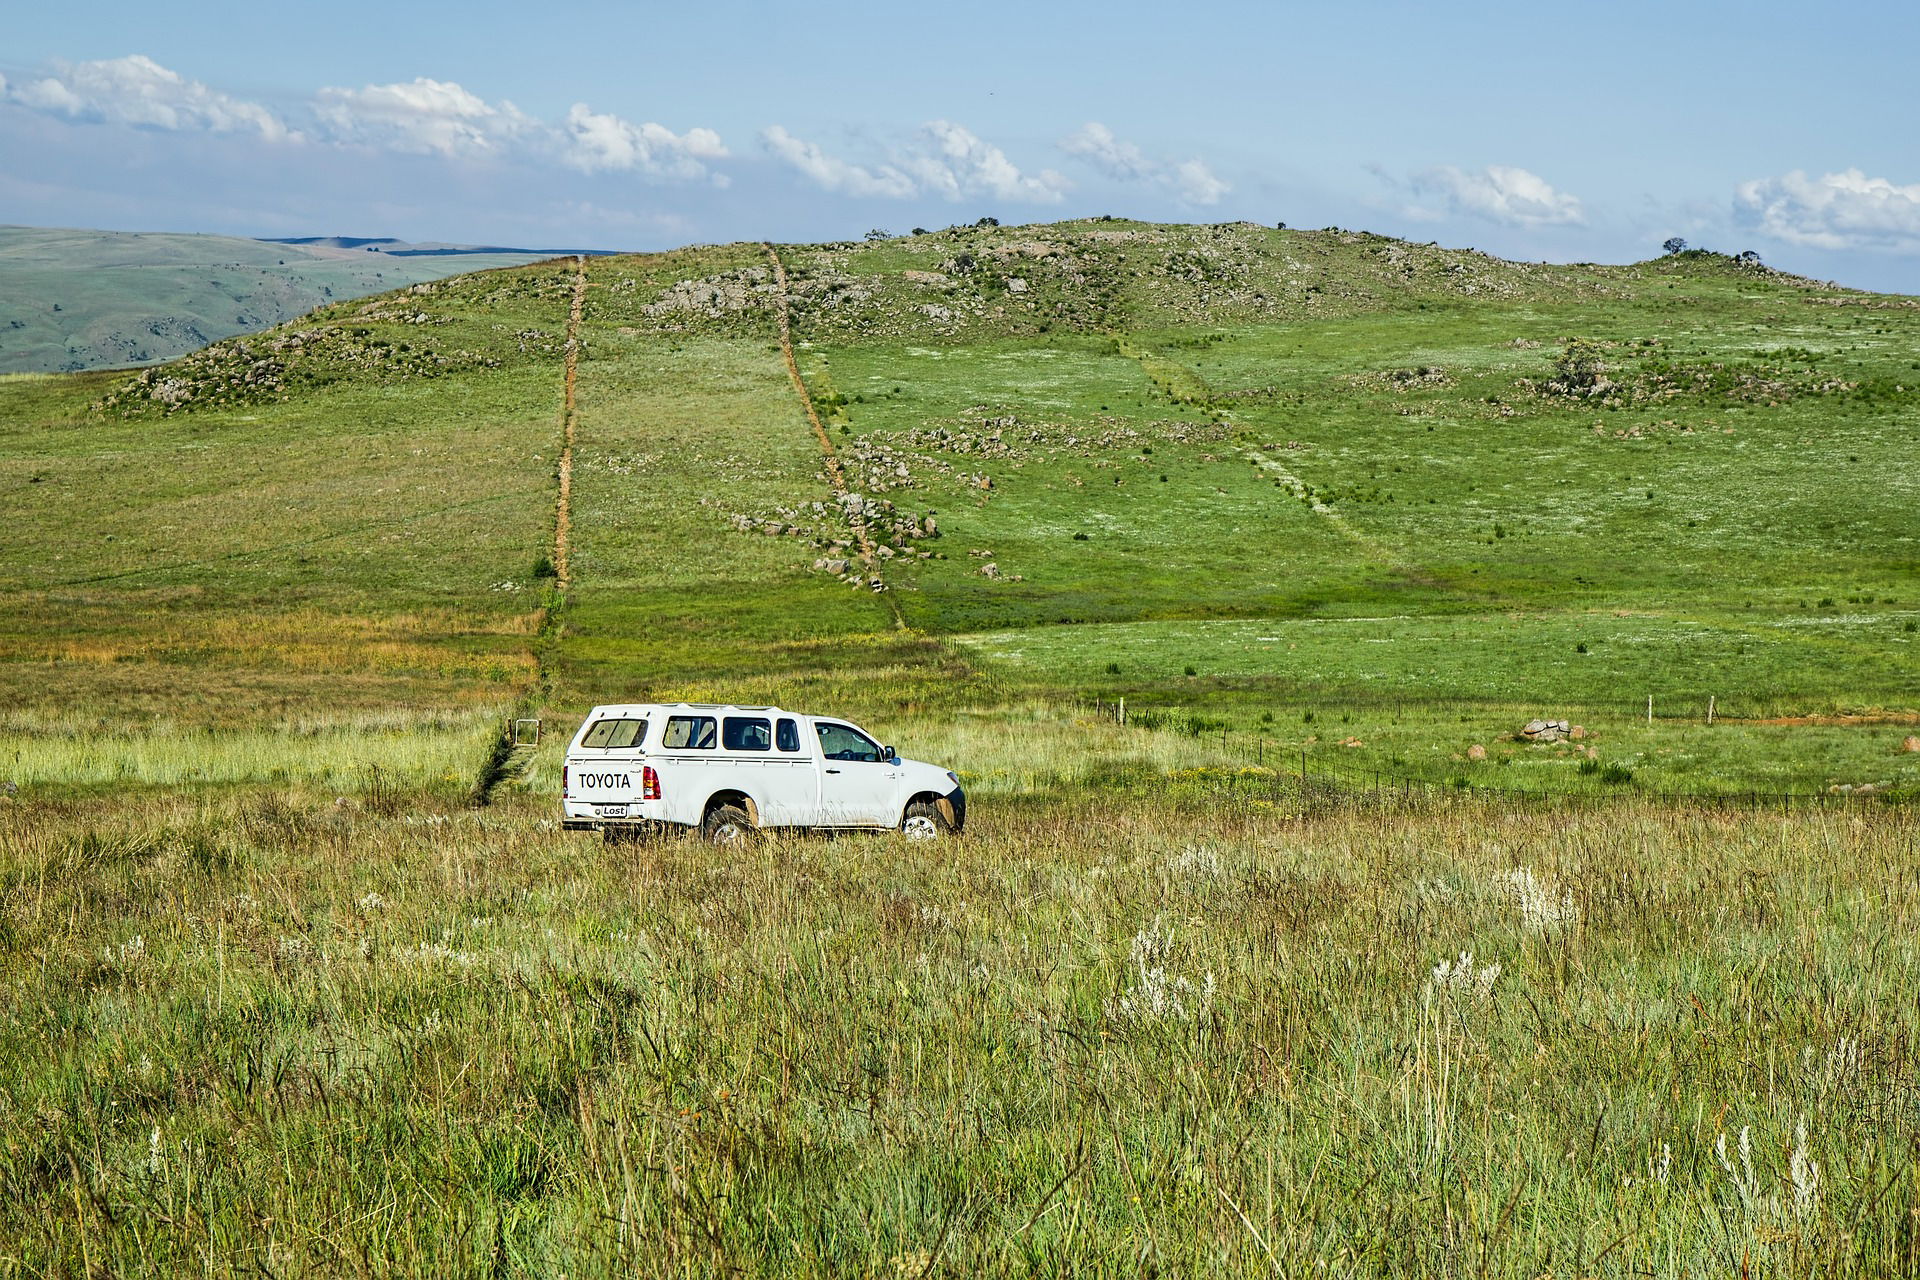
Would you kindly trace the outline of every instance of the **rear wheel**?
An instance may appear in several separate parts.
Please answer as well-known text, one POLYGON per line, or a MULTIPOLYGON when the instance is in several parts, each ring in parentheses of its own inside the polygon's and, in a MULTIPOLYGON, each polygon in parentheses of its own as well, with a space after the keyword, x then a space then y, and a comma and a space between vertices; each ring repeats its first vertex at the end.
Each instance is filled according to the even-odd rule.
POLYGON ((902 833, 910 840, 929 840, 942 838, 952 833, 952 826, 938 805, 926 802, 917 802, 907 807, 901 826, 902 833))
POLYGON ((701 826, 702 837, 709 843, 718 845, 729 844, 751 839, 757 832, 748 814, 737 805, 721 805, 708 813, 701 826))

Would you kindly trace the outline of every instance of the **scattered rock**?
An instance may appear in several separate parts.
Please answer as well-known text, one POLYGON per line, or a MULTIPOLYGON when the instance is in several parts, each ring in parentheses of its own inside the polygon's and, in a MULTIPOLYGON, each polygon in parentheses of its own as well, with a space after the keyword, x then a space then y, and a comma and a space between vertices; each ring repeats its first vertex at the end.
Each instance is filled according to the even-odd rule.
POLYGON ((1535 719, 1530 721, 1515 735, 1518 739, 1529 742, 1539 742, 1548 743, 1561 741, 1572 736, 1572 726, 1565 719, 1557 720, 1535 719))
POLYGON ((1902 753, 1920 753, 1920 735, 1909 735, 1903 739, 1900 749, 1902 753))
POLYGON ((1482 744, 1474 744, 1468 749, 1467 758, 1474 761, 1484 761, 1488 755, 1487 749, 1482 744))

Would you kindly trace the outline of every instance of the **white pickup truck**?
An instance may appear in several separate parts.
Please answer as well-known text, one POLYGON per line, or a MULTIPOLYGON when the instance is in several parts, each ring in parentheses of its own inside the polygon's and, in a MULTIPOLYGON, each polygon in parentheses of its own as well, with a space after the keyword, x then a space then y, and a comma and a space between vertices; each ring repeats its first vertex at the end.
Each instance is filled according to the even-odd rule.
POLYGON ((903 758, 845 719, 798 714, 773 707, 678 703, 604 705, 593 708, 568 746, 562 776, 563 827, 570 830, 600 830, 610 840, 666 826, 697 828, 712 842, 731 842, 761 828, 901 830, 908 838, 927 839, 960 832, 965 822, 965 795, 954 772, 903 758))

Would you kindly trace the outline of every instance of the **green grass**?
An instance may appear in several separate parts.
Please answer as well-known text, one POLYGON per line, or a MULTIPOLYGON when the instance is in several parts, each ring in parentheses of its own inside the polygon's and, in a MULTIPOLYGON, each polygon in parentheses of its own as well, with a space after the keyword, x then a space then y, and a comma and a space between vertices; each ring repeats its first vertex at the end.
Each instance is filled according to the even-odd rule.
POLYGON ((137 791, 210 788, 259 783, 357 792, 385 787, 459 804, 472 792, 475 768, 502 732, 502 707, 469 709, 429 719, 406 707, 392 707, 382 713, 283 721, 271 728, 194 728, 159 725, 131 735, 112 720, 8 718, 8 736, 16 745, 0 754, 7 781, 32 792, 52 784, 108 801, 137 791))
MULTIPOLYGON (((534 564, 549 549, 559 425, 558 340, 566 302, 554 302, 550 268, 470 277, 416 298, 451 321, 427 327, 436 345, 487 352, 498 365, 450 379, 341 371, 315 352, 303 392, 163 414, 150 404, 125 413, 91 408, 126 380, 123 374, 10 382, 0 404, 0 583, 8 604, 0 626, 0 679, 10 717, 25 727, 81 722, 85 739, 23 727, 14 780, 37 791, 92 790, 111 784, 189 787, 301 779, 358 790, 380 770, 433 791, 468 794, 487 748, 464 727, 448 735, 445 725, 498 724, 537 681, 531 644, 546 597, 534 564), (383 724, 377 735, 345 728, 314 739, 301 726, 312 721, 383 724), (402 723, 419 734, 413 746, 391 740, 402 723)), ((346 321, 371 336, 409 342, 415 326, 346 308, 303 324, 346 321)))
POLYGON ((463 277, 402 298, 333 306, 282 332, 335 334, 287 355, 273 385, 229 387, 218 354, 168 370, 196 397, 179 409, 109 378, 10 381, 0 417, 0 499, 10 611, 0 639, 23 708, 50 715, 76 703, 163 722, 245 725, 256 710, 370 712, 395 699, 442 711, 541 700, 561 720, 604 696, 741 696, 837 702, 866 716, 1092 693, 1246 726, 1332 707, 1375 766, 1448 769, 1455 753, 1535 713, 1603 720, 1646 782, 1793 790, 1906 775, 1877 761, 1885 732, 1723 733, 1724 751, 1626 736, 1641 699, 1690 710, 1712 694, 1732 718, 1920 708, 1905 631, 1920 597, 1911 543, 1916 335, 1906 310, 1695 255, 1627 268, 1539 268, 1359 235, 1089 221, 1042 228, 963 229, 869 245, 788 249, 801 367, 856 491, 876 501, 890 602, 813 567, 851 539, 777 355, 767 259, 754 244, 593 261, 583 340, 572 559, 579 588, 541 630, 558 430, 558 365, 569 284, 563 264, 463 277), (1544 393, 1566 334, 1592 338, 1615 391, 1592 401, 1544 393))
POLYGON ((1536 267, 1361 235, 1088 221, 788 250, 801 369, 881 544, 883 595, 819 567, 852 538, 778 354, 764 251, 744 244, 592 262, 578 377, 570 592, 536 572, 553 550, 568 271, 532 266, 324 312, 150 374, 0 380, 0 1022, 0 1273, 823 1274, 1903 1274, 1914 1269, 1914 815, 1920 583, 1913 547, 1916 332, 1910 309, 1692 256, 1624 268, 1536 267), (553 800, 565 737, 594 702, 687 696, 853 714, 904 754, 956 768, 975 800, 961 845, 784 837, 719 855, 687 841, 614 846, 556 830, 553 800), (1599 339, 1616 405, 1541 392, 1567 334, 1599 339), (1659 800, 1672 791, 1805 793, 1865 782, 1887 795, 1746 811, 1659 800), (1534 715, 1579 720, 1578 743, 1530 747, 1510 735, 1534 715), (542 743, 502 759, 501 723, 540 715, 542 743), (1432 787, 1368 791, 1375 771, 1432 787), (1088 703, 1127 699, 1125 727, 1088 703))
POLYGON ((0 1209, 9 1265, 30 1272, 312 1271, 855 1274, 1352 1272, 1362 1274, 1901 1274, 1911 1246, 1915 949, 1909 818, 1727 816, 1627 806, 1573 816, 1466 808, 1294 818, 1242 791, 1141 799, 1106 790, 985 806, 961 856, 884 839, 784 840, 718 858, 691 842, 604 853, 520 810, 389 815, 297 789, 209 801, 153 797, 109 811, 15 805, 0 834, 7 962, 0 963, 0 1165, 14 1193, 0 1209), (1435 978, 1471 953, 1464 983, 1435 978))

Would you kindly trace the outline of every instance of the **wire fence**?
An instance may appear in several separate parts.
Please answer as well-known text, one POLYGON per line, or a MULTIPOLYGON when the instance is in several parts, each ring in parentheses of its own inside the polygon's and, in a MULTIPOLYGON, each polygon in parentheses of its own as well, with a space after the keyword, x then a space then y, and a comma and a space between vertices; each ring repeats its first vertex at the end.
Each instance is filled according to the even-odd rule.
POLYGON ((1217 743, 1221 755, 1253 765, 1263 779, 1296 789, 1305 797, 1327 803, 1429 803, 1443 798, 1503 801, 1531 806, 1608 804, 1625 801, 1652 802, 1710 808, 1802 810, 1851 805, 1912 805, 1914 796, 1871 788, 1840 787, 1823 791, 1749 789, 1699 790, 1647 787, 1625 779, 1610 781, 1604 769, 1580 775, 1578 782, 1559 788, 1519 788, 1478 781, 1464 772, 1441 778, 1395 769, 1316 744, 1290 743, 1263 732, 1234 728, 1225 717, 1159 708, 1129 711, 1124 700, 1109 701, 1096 698, 1081 702, 1085 714, 1146 733, 1176 733, 1198 742, 1217 743))

